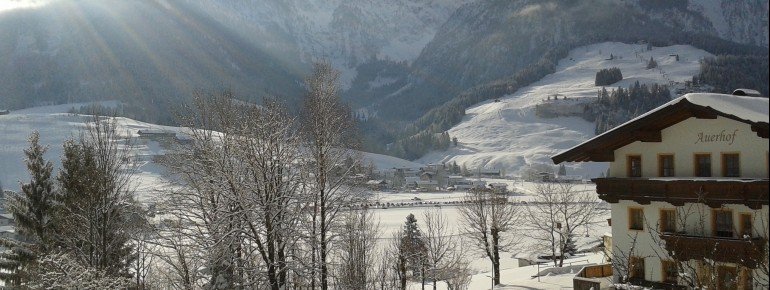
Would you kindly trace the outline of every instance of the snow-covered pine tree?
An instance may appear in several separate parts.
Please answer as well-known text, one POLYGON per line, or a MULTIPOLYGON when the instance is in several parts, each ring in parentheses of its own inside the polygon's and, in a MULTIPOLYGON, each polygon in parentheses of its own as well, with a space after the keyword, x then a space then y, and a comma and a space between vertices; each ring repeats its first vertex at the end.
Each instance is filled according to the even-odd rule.
POLYGON ((647 63, 646 69, 652 69, 657 67, 657 62, 653 59, 652 55, 647 63))
POLYGON ((39 255, 45 254, 52 245, 54 229, 52 214, 54 210, 54 195, 52 173, 53 166, 51 162, 45 160, 43 156, 48 149, 39 144, 39 132, 33 132, 29 139, 30 147, 24 150, 26 158, 26 167, 31 176, 29 183, 23 184, 20 193, 10 194, 6 199, 8 212, 14 216, 16 231, 22 241, 5 238, 0 239, 0 245, 11 250, 0 253, 0 270, 0 279, 8 285, 20 286, 27 283, 29 267, 39 255))
POLYGON ((412 272, 412 277, 421 277, 421 272, 424 262, 426 248, 424 239, 417 223, 416 217, 411 213, 406 217, 406 221, 403 230, 404 234, 403 235, 402 244, 407 260, 408 267, 412 272))
POLYGON ((569 233, 571 234, 568 234, 565 242, 563 252, 564 254, 568 254, 570 256, 574 256, 577 252, 577 245, 576 245, 574 233, 569 233))
POLYGON ((60 184, 61 191, 57 196, 57 240, 66 251, 82 263, 84 267, 93 268, 114 277, 130 277, 129 266, 135 257, 131 240, 131 233, 137 230, 136 224, 131 221, 141 216, 133 197, 132 176, 130 168, 130 143, 128 146, 114 142, 118 137, 115 119, 94 117, 79 139, 65 142, 61 169, 57 178, 60 184))

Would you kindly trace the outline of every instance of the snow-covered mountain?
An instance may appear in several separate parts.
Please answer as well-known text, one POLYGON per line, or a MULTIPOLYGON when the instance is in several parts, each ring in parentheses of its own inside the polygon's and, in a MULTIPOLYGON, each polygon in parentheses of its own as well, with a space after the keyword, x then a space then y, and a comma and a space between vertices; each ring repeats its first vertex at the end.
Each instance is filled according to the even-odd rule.
POLYGON ((396 61, 410 61, 415 59, 427 43, 431 40, 438 29, 458 7, 474 0, 284 0, 280 1, 246 0, 225 1, 213 0, 190 0, 189 3, 196 6, 227 26, 258 42, 277 53, 293 50, 305 63, 321 58, 329 58, 343 71, 343 79, 347 84, 355 75, 354 67, 370 58, 389 59, 396 61))
MULTIPOLYGON (((449 130, 449 135, 458 138, 459 145, 446 151, 432 152, 417 161, 425 163, 455 162, 468 168, 504 169, 511 174, 529 166, 540 164, 552 165, 550 157, 561 151, 572 147, 594 136, 594 124, 578 117, 539 118, 535 113, 535 107, 556 95, 562 98, 557 101, 566 111, 572 108, 582 109, 583 104, 594 101, 599 87, 594 85, 596 72, 602 68, 618 67, 625 78, 611 87, 627 87, 637 81, 643 84, 655 83, 680 85, 698 72, 700 59, 712 54, 688 45, 657 47, 647 52, 645 45, 609 42, 580 47, 570 51, 569 56, 559 62, 556 72, 531 85, 498 100, 481 103, 466 110, 466 115, 462 122, 449 130), (646 62, 652 56, 658 63, 657 69, 646 69, 646 62), (615 59, 608 60, 611 53, 615 59), (674 55, 679 55, 678 62, 674 55)), ((568 173, 596 177, 607 168, 605 163, 581 163, 569 165, 568 173)))

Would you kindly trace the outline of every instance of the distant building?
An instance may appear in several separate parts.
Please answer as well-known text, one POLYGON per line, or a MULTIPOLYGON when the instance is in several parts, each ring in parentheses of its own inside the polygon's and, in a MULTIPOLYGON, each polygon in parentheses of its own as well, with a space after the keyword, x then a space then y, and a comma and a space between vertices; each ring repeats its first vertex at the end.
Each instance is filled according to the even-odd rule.
POLYGON ((368 188, 375 191, 380 191, 387 190, 390 188, 388 182, 384 180, 370 180, 366 182, 367 189, 368 188))
POLYGON ((503 177, 502 175, 502 171, 500 170, 489 170, 483 169, 478 172, 478 176, 480 177, 489 178, 499 178, 503 177))
POLYGON ((11 112, 8 110, 4 110, 0 109, 0 115, 7 115, 11 112))
POLYGON ((491 183, 488 185, 491 190, 492 190, 493 193, 498 194, 506 194, 508 191, 507 186, 509 186, 505 183, 491 183))

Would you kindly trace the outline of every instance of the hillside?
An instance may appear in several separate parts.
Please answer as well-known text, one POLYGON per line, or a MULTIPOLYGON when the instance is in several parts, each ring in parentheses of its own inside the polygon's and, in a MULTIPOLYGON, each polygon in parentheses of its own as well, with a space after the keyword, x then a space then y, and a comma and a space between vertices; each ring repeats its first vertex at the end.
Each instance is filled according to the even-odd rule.
POLYGON ((72 1, 53 0, 36 2, 38 6, 8 10, 0 13, 0 78, 0 107, 15 109, 46 104, 117 99, 132 107, 131 115, 144 120, 169 122, 171 118, 167 110, 190 96, 193 90, 231 88, 249 100, 258 100, 267 95, 298 97, 302 91, 298 83, 304 75, 302 65, 276 57, 234 33, 198 10, 174 1, 136 1, 94 0, 72 1))
MULTIPOLYGON (((601 68, 619 67, 625 78, 609 87, 626 87, 634 82, 667 84, 671 81, 683 83, 699 72, 699 59, 712 55, 703 50, 683 45, 663 47, 655 47, 649 52, 644 45, 609 42, 575 48, 570 51, 568 56, 560 61, 554 73, 533 84, 501 98, 499 102, 491 101, 481 103, 466 110, 466 115, 461 122, 448 131, 451 136, 458 138, 459 144, 446 151, 430 153, 417 161, 424 163, 455 162, 459 165, 465 164, 471 170, 478 167, 503 169, 512 174, 528 166, 539 164, 552 164, 550 156, 580 143, 594 136, 594 124, 578 117, 541 118, 535 115, 535 106, 544 103, 555 94, 568 100, 559 100, 565 108, 576 107, 582 108, 582 104, 593 101, 600 87, 594 85, 595 75, 601 68), (646 69, 646 62, 651 56, 658 62, 658 69, 646 69), (680 56, 680 61, 675 60, 676 53, 680 56), (614 60, 608 60, 611 54, 615 56, 614 60)), ((582 174, 593 178, 607 169, 605 164, 569 164, 568 174, 582 174)))
POLYGON ((409 74, 392 82, 402 84, 386 93, 377 93, 382 97, 371 106, 385 118, 414 119, 458 96, 482 87, 502 83, 515 87, 522 83, 515 79, 517 74, 543 61, 547 64, 534 69, 548 68, 548 54, 566 51, 576 47, 606 41, 616 41, 630 43, 645 41, 657 46, 684 44, 696 46, 714 54, 767 54, 766 41, 761 39, 767 30, 767 2, 727 1, 623 1, 611 0, 555 1, 520 0, 516 1, 478 1, 461 6, 440 28, 409 68, 409 74), (741 30, 740 35, 756 35, 757 40, 737 37, 735 33, 718 33, 717 29, 730 32, 729 26, 741 30), (743 11, 756 18, 744 20, 743 11), (725 14, 716 14, 711 12, 722 11, 720 7, 726 7, 725 14))
MULTIPOLYGON (((0 184, 4 189, 13 190, 19 190, 20 186, 19 181, 27 182, 29 177, 23 162, 23 150, 28 147, 27 137, 34 131, 38 131, 40 135, 40 143, 48 148, 45 158, 53 162, 56 171, 62 155, 62 144, 68 139, 77 137, 80 131, 91 118, 90 116, 65 113, 71 109, 89 105, 89 103, 36 107, 12 112, 8 115, 0 115, 0 184)), ((138 131, 150 129, 176 133, 180 136, 184 135, 185 128, 158 125, 121 117, 117 119, 118 130, 123 138, 131 138, 134 145, 133 153, 137 158, 137 194, 140 199, 151 199, 164 181, 165 167, 156 163, 154 157, 165 154, 168 146, 159 142, 138 137, 138 131)), ((395 167, 419 168, 421 164, 389 156, 363 152, 364 164, 371 164, 378 169, 387 169, 395 167)), ((114 101, 100 103, 105 106, 113 107, 117 105, 114 101)))

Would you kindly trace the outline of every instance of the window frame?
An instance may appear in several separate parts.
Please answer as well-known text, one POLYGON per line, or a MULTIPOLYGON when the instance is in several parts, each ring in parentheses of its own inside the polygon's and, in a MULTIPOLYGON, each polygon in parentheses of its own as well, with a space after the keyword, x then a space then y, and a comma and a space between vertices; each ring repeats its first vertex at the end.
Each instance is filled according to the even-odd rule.
POLYGON ((753 231, 754 224, 753 221, 753 215, 750 213, 739 213, 738 216, 739 225, 738 234, 740 235, 739 238, 742 238, 747 235, 750 238, 754 236, 753 231), (749 222, 749 227, 747 230, 745 220, 749 222))
POLYGON ((661 262, 661 271, 662 277, 661 281, 668 283, 671 283, 676 284, 678 281, 678 266, 675 261, 671 260, 662 259, 661 262), (669 270, 672 265, 675 269, 676 274, 672 276, 669 275, 669 270))
POLYGON ((645 258, 640 256, 629 256, 629 265, 628 274, 629 278, 634 278, 645 279, 646 274, 645 263, 645 258))
POLYGON ((642 161, 643 163, 641 154, 628 154, 626 157, 627 177, 633 178, 634 177, 642 177, 642 161), (633 174, 634 172, 634 168, 632 162, 632 160, 638 160, 639 164, 638 169, 638 175, 633 174))
POLYGON ((661 177, 673 177, 676 175, 675 164, 675 155, 671 153, 666 153, 664 154, 658 154, 658 176, 661 177), (664 159, 667 159, 665 158, 670 158, 671 162, 670 170, 670 174, 668 175, 665 174, 667 168, 663 167, 665 166, 664 159))
POLYGON ((644 231, 644 208, 640 207, 628 207, 628 230, 633 231, 644 231), (634 218, 632 217, 636 216, 632 213, 635 211, 640 211, 641 221, 639 221, 640 225, 640 228, 635 228, 633 227, 634 223, 634 218))
POLYGON ((659 210, 659 231, 662 233, 676 233, 677 231, 676 218, 677 214, 676 213, 676 209, 668 208, 663 208, 659 210), (664 214, 668 215, 669 214, 673 214, 673 218, 672 216, 673 222, 673 229, 669 229, 667 224, 664 220, 664 214))
POLYGON ((729 287, 725 287, 725 274, 732 274, 735 279, 734 283, 736 287, 740 284, 741 277, 737 267, 735 266, 722 265, 718 265, 716 268, 717 275, 716 288, 718 290, 726 290, 733 289, 729 287))
POLYGON ((713 177, 713 160, 711 155, 713 155, 710 153, 694 153, 693 156, 693 176, 698 177, 713 177), (708 157, 709 163, 709 171, 708 176, 703 176, 699 173, 701 173, 699 164, 700 158, 698 157, 708 157))
POLYGON ((740 159, 740 153, 738 152, 722 152, 721 155, 721 162, 722 176, 725 177, 739 177, 741 176, 740 159), (726 162, 728 157, 734 157, 732 156, 736 157, 737 161, 737 173, 733 174, 729 174, 728 170, 730 169, 728 166, 727 162, 726 162))
POLYGON ((731 238, 735 236, 735 232, 734 223, 735 222, 734 217, 733 210, 725 208, 718 209, 712 209, 712 235, 715 237, 722 237, 731 238), (718 226, 719 225, 718 216, 719 213, 729 213, 730 219, 730 236, 724 235, 720 235, 720 232, 718 226))

